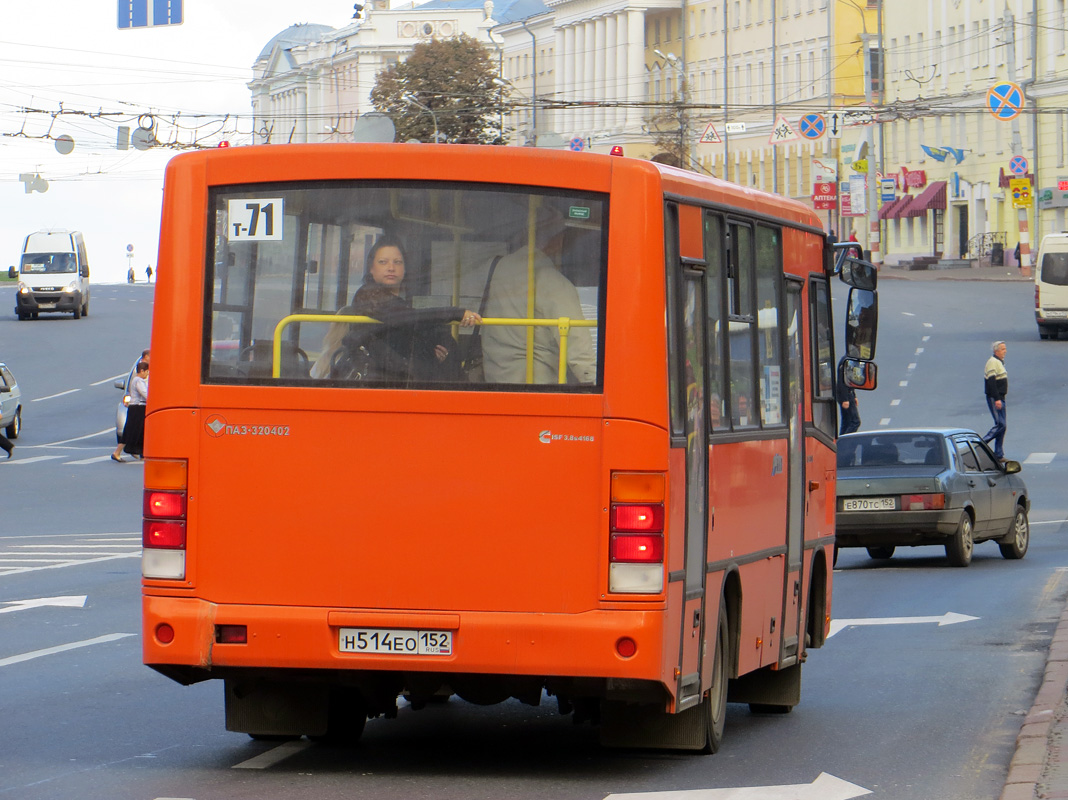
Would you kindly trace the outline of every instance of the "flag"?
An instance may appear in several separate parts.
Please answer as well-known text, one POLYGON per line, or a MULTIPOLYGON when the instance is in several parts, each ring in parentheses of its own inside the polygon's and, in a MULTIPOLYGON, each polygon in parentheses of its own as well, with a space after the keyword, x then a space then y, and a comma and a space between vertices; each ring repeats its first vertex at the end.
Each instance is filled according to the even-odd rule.
POLYGON ((936 147, 932 148, 922 144, 920 144, 921 149, 929 156, 940 162, 944 162, 949 152, 944 148, 936 147))
POLYGON ((964 159, 964 150, 959 148, 954 148, 943 145, 942 149, 952 156, 959 165, 964 159))

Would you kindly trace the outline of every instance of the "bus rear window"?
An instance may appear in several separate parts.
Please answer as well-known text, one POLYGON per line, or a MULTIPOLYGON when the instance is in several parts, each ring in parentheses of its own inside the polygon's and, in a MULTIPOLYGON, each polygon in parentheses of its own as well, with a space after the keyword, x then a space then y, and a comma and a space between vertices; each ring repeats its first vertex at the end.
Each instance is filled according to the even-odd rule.
POLYGON ((318 182, 218 188, 210 196, 214 225, 208 256, 203 380, 208 383, 314 385, 387 388, 406 387, 588 392, 597 391, 601 383, 607 219, 605 195, 518 190, 481 184, 318 182), (472 324, 473 313, 482 317, 482 324, 472 324))

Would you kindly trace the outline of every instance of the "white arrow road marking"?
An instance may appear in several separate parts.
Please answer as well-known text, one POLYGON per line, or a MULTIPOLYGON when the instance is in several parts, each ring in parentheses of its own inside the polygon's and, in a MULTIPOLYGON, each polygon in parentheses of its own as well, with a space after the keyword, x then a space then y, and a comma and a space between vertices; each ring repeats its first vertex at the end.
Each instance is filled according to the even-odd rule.
POLYGON ((5 658, 0 658, 0 668, 26 661, 49 655, 98 644, 105 643, 138 635, 131 633, 114 633, 90 639, 30 652, 5 658))
POLYGON ((59 607, 83 607, 88 596, 62 596, 11 601, 0 601, 4 603, 6 607, 0 608, 0 614, 34 608, 54 606, 59 607))
POLYGON ((233 769, 265 769, 311 746, 313 742, 301 740, 286 742, 259 755, 234 765, 233 769))
POLYGON ((830 631, 827 638, 831 637, 844 628, 854 626, 936 623, 940 626, 955 624, 980 619, 976 617, 952 612, 948 612, 943 615, 937 616, 898 617, 878 618, 840 619, 832 619, 830 631))
POLYGON ((669 791, 659 792, 609 794, 604 800, 848 800, 873 793, 869 790, 826 773, 821 774, 810 784, 669 791))

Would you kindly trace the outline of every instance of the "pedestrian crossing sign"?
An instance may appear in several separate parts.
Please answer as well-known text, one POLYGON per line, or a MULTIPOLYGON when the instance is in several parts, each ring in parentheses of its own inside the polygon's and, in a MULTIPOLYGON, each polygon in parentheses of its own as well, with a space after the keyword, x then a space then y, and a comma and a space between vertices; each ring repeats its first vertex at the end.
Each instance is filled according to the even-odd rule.
POLYGON ((711 121, 705 129, 700 139, 700 143, 707 143, 718 144, 722 143, 722 140, 711 121))
POLYGON ((773 145, 786 143, 798 140, 801 138, 783 115, 779 115, 775 121, 771 135, 768 143, 773 145))

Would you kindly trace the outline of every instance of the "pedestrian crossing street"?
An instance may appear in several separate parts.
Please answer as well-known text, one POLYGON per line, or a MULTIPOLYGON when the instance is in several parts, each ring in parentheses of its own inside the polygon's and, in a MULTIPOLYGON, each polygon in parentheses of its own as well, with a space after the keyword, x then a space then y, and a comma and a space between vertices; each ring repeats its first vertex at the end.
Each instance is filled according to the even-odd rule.
POLYGON ((23 536, 0 536, 0 577, 22 573, 61 568, 128 558, 141 558, 141 541, 140 533, 101 533, 96 534, 39 535, 23 536))

